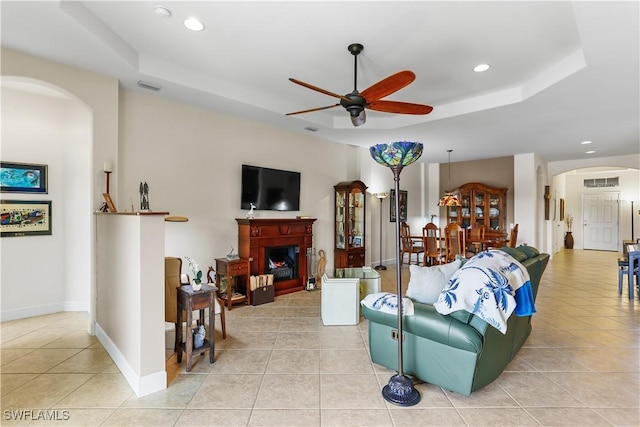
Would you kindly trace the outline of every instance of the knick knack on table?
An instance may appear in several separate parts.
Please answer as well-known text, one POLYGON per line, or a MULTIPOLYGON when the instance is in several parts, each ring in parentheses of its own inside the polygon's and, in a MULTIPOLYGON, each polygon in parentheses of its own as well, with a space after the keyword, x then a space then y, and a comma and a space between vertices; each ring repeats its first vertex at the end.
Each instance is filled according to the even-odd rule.
POLYGON ((203 346, 204 344, 205 336, 206 332, 204 327, 205 326, 201 325, 194 331, 194 348, 199 348, 203 346))

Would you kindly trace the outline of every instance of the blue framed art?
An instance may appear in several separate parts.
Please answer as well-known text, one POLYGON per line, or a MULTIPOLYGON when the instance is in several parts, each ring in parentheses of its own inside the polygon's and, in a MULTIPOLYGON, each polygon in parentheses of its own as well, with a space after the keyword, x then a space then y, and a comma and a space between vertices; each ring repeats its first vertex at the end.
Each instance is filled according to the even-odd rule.
POLYGON ((20 163, 0 162, 0 192, 27 193, 48 193, 47 175, 48 169, 46 165, 20 163))

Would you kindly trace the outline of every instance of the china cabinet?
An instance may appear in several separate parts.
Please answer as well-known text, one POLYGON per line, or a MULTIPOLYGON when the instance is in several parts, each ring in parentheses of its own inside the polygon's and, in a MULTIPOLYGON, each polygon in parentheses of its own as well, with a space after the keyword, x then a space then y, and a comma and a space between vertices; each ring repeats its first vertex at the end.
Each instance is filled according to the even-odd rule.
POLYGON ((504 239, 507 233, 506 222, 507 215, 506 208, 506 197, 507 189, 503 188, 491 187, 481 183, 467 183, 451 191, 460 199, 461 206, 455 207, 456 206, 447 207, 447 222, 458 222, 465 230, 471 225, 485 225, 485 239, 488 241, 504 239))
POLYGON ((367 186, 361 181, 354 181, 342 182, 334 186, 335 190, 335 225, 334 268, 361 267, 365 264, 365 207, 366 199, 365 194, 367 186))

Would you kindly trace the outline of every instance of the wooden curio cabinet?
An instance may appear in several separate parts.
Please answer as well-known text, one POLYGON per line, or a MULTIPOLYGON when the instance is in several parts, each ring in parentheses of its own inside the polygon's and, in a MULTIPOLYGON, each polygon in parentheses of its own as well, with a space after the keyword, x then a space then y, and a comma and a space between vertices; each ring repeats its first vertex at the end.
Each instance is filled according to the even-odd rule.
POLYGON ((462 206, 458 207, 447 207, 447 222, 457 222, 465 229, 474 224, 486 226, 485 235, 488 240, 498 240, 506 237, 507 232, 506 223, 507 214, 506 209, 506 197, 507 189, 492 187, 479 183, 467 183, 452 191, 459 199, 462 206))
POLYGON ((360 267, 364 266, 365 258, 365 202, 366 200, 365 193, 367 186, 362 182, 357 180, 355 181, 341 182, 335 186, 335 227, 334 234, 335 238, 334 253, 334 267, 339 268, 360 267))

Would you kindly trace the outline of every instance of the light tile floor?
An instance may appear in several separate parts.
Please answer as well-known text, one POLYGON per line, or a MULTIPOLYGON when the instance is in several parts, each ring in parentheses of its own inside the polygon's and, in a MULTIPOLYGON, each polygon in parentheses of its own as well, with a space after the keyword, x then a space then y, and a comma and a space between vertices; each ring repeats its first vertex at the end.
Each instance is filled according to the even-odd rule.
MULTIPOLYGON (((640 426, 640 348, 640 300, 631 301, 617 292, 616 253, 574 250, 557 253, 543 276, 531 336, 514 361, 494 383, 468 397, 449 392, 429 384, 417 383, 422 399, 418 405, 408 408, 396 407, 383 401, 380 391, 393 372, 370 362, 367 347, 367 324, 363 319, 358 326, 323 326, 320 317, 320 291, 303 292, 277 297, 275 302, 256 307, 237 306, 227 313, 228 338, 224 341, 217 330, 215 364, 209 364, 207 355, 199 359, 189 374, 170 351, 167 361, 168 389, 138 399, 96 338, 86 334, 87 313, 61 313, 1 323, 1 367, 2 425, 123 426, 212 426, 493 426, 498 425, 531 426, 640 426), (9 411, 22 409, 59 409, 58 417, 70 416, 69 420, 14 421, 9 411)), ((395 292, 395 268, 383 272, 383 290, 395 292)), ((409 282, 408 268, 403 268, 403 283, 409 282)))

